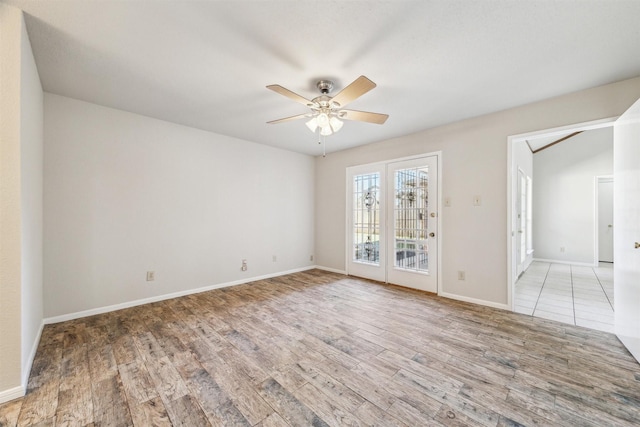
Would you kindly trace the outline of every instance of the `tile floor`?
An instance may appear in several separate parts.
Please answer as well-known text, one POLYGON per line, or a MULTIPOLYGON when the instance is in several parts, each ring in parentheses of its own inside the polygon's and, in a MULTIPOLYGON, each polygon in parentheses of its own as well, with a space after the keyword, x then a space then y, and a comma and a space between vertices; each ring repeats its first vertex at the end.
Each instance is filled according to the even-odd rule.
POLYGON ((614 325, 613 264, 602 263, 596 268, 534 261, 516 283, 514 299, 515 311, 520 313, 613 333, 614 325))

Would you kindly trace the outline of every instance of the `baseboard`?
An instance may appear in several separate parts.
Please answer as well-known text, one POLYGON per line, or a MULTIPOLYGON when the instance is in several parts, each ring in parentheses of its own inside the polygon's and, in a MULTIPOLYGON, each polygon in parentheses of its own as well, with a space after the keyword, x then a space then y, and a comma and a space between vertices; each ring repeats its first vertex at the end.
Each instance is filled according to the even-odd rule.
MULTIPOLYGON (((471 303, 500 309, 509 310, 509 306, 506 304, 495 303, 495 302, 477 299, 448 293, 442 293, 442 292, 437 295, 447 298, 471 303)), ((322 270, 331 272, 339 274, 347 275, 346 271, 316 265, 315 268, 322 270)))
POLYGON ((545 262, 552 263, 570 265, 580 266, 591 267, 598 267, 592 263, 576 262, 563 260, 543 259, 538 258, 534 258, 533 261, 545 262))
POLYGON ((507 304, 503 304, 490 301, 477 299, 463 296, 455 294, 445 293, 446 292, 441 292, 437 295, 447 298, 456 300, 475 304, 500 309, 509 310, 509 306, 507 304))
POLYGON ((638 362, 640 363, 640 338, 636 337, 633 337, 620 333, 616 327, 616 335, 621 342, 638 362))
POLYGON ((27 388, 28 382, 31 370, 39 344, 45 323, 43 319, 40 326, 39 330, 35 339, 32 345, 32 348, 29 355, 26 366, 23 366, 22 375, 23 373, 22 381, 22 385, 25 391, 27 388))
POLYGON ((312 266, 308 266, 301 268, 247 278, 235 281, 222 283, 199 288, 193 289, 141 299, 126 302, 62 315, 50 317, 44 319, 44 324, 52 324, 72 320, 119 310, 156 302, 175 298, 188 295, 195 294, 217 289, 234 286, 256 281, 309 270, 320 267, 312 266))
POLYGON ((347 275, 346 271, 322 266, 316 265, 315 268, 321 270, 335 273, 345 275, 347 275))
POLYGON ((5 391, 0 391, 0 404, 25 396, 25 389, 22 385, 11 389, 3 390, 5 391))

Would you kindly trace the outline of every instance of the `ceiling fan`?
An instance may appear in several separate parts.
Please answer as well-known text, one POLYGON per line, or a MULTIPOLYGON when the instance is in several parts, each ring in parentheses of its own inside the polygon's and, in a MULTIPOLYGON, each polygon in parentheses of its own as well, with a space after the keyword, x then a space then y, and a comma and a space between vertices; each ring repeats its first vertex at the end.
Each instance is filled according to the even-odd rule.
POLYGON ((329 96, 333 88, 333 82, 329 80, 319 80, 316 85, 321 95, 309 100, 279 85, 270 85, 266 87, 311 109, 310 112, 267 122, 271 124, 275 124, 298 119, 309 118, 305 125, 314 133, 318 131, 320 136, 328 136, 340 130, 343 125, 342 120, 362 121, 371 123, 384 124, 389 115, 377 113, 343 109, 348 104, 376 87, 376 84, 364 76, 360 76, 354 81, 334 96, 329 96))

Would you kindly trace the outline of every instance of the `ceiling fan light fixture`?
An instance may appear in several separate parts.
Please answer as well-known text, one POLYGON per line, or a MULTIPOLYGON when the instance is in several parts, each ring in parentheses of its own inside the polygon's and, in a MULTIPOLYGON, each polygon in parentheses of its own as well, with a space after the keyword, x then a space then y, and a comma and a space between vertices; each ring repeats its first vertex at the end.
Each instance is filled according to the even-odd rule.
POLYGON ((317 119, 314 117, 305 123, 308 128, 309 128, 311 132, 315 133, 316 129, 317 129, 318 125, 317 119))
POLYGON ((327 114, 323 112, 324 113, 320 113, 316 118, 317 122, 317 125, 323 128, 327 127, 329 124, 329 118, 327 114))
POLYGON ((329 124, 332 129, 334 133, 339 131, 342 127, 343 126, 343 122, 336 117, 334 116, 335 117, 331 117, 329 121, 329 124))
POLYGON ((331 126, 327 125, 328 126, 321 127, 320 135, 324 136, 328 136, 332 134, 333 132, 331 128, 331 126))

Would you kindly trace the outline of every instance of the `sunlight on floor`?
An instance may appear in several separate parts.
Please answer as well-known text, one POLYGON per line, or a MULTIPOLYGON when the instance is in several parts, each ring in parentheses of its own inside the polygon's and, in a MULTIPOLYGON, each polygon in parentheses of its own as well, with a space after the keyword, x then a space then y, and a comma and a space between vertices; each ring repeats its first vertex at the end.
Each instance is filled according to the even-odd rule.
POLYGON ((535 261, 520 278, 515 286, 514 311, 520 313, 608 332, 614 333, 613 264, 602 263, 596 268, 535 261))

